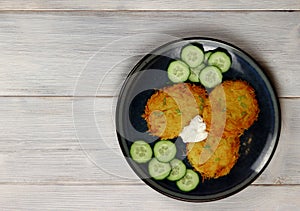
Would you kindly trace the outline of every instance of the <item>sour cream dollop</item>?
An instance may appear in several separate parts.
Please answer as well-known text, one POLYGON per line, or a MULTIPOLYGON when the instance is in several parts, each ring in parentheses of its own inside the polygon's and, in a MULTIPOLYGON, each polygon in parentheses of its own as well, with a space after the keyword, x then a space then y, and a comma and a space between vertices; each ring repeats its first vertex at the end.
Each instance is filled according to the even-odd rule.
POLYGON ((208 133, 206 130, 206 125, 203 120, 201 116, 197 115, 191 120, 189 125, 185 126, 179 135, 182 139, 184 143, 193 142, 198 142, 202 141, 206 139, 208 135, 208 133))

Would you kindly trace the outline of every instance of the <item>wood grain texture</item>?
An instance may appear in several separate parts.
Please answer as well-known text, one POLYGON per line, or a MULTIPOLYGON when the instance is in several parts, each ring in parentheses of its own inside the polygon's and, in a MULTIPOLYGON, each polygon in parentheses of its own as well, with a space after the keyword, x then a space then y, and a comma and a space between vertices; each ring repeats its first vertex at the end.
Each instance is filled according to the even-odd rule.
POLYGON ((183 0, 179 2, 170 1, 170 0, 161 1, 157 0, 149 1, 144 1, 128 0, 124 1, 116 0, 112 1, 106 0, 99 1, 95 0, 54 0, 50 1, 38 0, 28 0, 24 1, 20 0, 2 0, 0 3, 0 8, 3 10, 293 10, 300 9, 300 3, 296 0, 275 0, 277 1, 267 0, 262 1, 230 0, 217 0, 213 1, 205 0, 200 1, 194 0, 183 0))
POLYGON ((276 210, 280 211, 297 210, 300 205, 299 198, 300 190, 300 186, 250 186, 239 193, 228 198, 214 202, 206 203, 191 203, 175 200, 162 195, 149 188, 144 185, 114 185, 116 186, 96 185, 79 186, 75 185, 70 186, 50 185, 46 186, 34 185, 0 185, 0 194, 1 200, 0 205, 2 209, 7 210, 100 210, 130 210, 134 209, 141 210, 203 210, 212 211, 235 210, 258 210, 271 211, 276 210))
POLYGON ((300 137, 300 83, 298 71, 300 63, 300 2, 296 0, 260 1, 255 2, 241 0, 235 1, 183 0, 179 4, 172 1, 126 1, 64 0, 58 1, 26 0, 2 0, 0 4, 0 171, 0 210, 180 210, 296 210, 300 205, 298 198, 300 191, 300 145, 297 141, 300 137), (250 186, 234 196, 211 203, 198 204, 181 202, 163 196, 144 184, 129 167, 120 150, 115 133, 114 116, 116 101, 120 87, 130 70, 142 56, 161 45, 175 39, 190 36, 210 37, 226 41, 238 46, 254 57, 261 65, 274 84, 279 95, 282 111, 282 132, 277 150, 270 164, 259 178, 250 186))
POLYGON ((5 96, 71 96, 75 94, 93 96, 112 96, 117 95, 118 88, 130 70, 143 55, 164 43, 180 37, 199 36, 217 38, 236 45, 250 54, 260 63, 275 85, 278 94, 282 97, 300 97, 300 81, 298 72, 300 64, 300 12, 259 12, 227 12, 223 13, 207 12, 180 12, 180 19, 177 12, 109 12, 53 13, 0 13, 0 55, 0 68, 1 72, 0 83, 0 95, 5 96), (85 85, 79 93, 74 93, 77 81, 88 68, 85 85), (93 91, 100 85, 98 92, 93 91))
MULTIPOLYGON (((25 98, 0 98, 0 126, 1 130, 0 139, 0 183, 74 184, 88 183, 105 184, 141 183, 129 167, 121 152, 115 133, 114 118, 114 109, 116 102, 116 98, 105 98, 101 97, 95 98, 25 98), (72 103, 78 107, 72 110, 72 103)), ((282 124, 282 131, 278 148, 269 166, 254 184, 300 184, 299 164, 300 154, 299 155, 300 145, 298 141, 300 136, 300 121, 298 113, 300 112, 300 99, 281 99, 281 103, 283 119, 282 124)))

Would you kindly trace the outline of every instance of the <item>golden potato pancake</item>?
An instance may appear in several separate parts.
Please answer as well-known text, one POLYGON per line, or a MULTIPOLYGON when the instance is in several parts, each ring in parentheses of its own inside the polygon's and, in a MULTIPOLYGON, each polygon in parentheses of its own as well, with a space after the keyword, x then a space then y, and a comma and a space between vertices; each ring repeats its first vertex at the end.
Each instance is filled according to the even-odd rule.
POLYGON ((257 100, 255 96, 255 91, 247 82, 243 81, 224 81, 223 83, 216 87, 214 89, 209 95, 208 101, 203 112, 203 117, 204 121, 207 125, 208 130, 212 133, 219 136, 239 136, 243 134, 244 130, 248 129, 258 117, 259 109, 257 100))
POLYGON ((238 81, 226 81, 214 88, 208 96, 206 91, 203 87, 194 85, 187 83, 180 83, 158 90, 151 96, 147 102, 143 116, 147 123, 150 134, 160 137, 162 139, 171 139, 177 137, 185 126, 197 115, 202 116, 209 132, 208 138, 201 142, 191 143, 187 143, 186 148, 187 158, 196 171, 200 173, 204 179, 217 178, 227 175, 238 160, 239 154, 240 142, 239 138, 243 133, 247 129, 251 126, 258 117, 259 109, 254 89, 246 82, 237 80, 238 81))
POLYGON ((230 137, 222 138, 213 136, 209 136, 205 141, 193 143, 189 143, 186 145, 187 151, 187 156, 190 163, 194 168, 195 170, 199 172, 204 179, 209 179, 213 178, 215 179, 227 175, 235 164, 239 156, 239 152, 240 142, 239 137, 235 136, 236 137, 230 137))
POLYGON ((202 116, 203 111, 205 103, 207 99, 207 95, 206 91, 203 87, 194 85, 187 83, 179 83, 156 91, 149 99, 145 107, 145 112, 142 117, 146 120, 147 124, 150 134, 160 137, 162 139, 171 139, 177 137, 182 130, 184 126, 188 125, 191 120, 198 114, 202 116))

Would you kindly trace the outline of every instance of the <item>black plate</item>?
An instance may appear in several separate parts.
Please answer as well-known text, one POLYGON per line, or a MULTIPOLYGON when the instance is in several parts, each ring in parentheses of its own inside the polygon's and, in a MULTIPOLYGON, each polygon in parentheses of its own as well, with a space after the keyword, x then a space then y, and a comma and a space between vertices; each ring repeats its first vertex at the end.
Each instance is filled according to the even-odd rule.
MULTIPOLYGON (((187 38, 169 43, 160 47, 144 57, 133 69, 128 76, 121 90, 118 101, 116 111, 116 127, 119 143, 125 157, 131 167, 140 178, 147 184, 154 189, 170 197, 186 201, 198 202, 215 200, 229 196, 241 190, 253 182, 262 172, 268 164, 274 153, 279 138, 281 121, 280 111, 278 99, 268 79, 256 62, 247 54, 240 49, 230 44, 217 40, 205 38, 187 38), (223 75, 223 80, 229 80, 241 79, 246 81, 255 89, 260 111, 258 119, 243 135, 241 138, 240 156, 237 162, 228 175, 215 179, 205 180, 199 184, 195 190, 188 192, 183 192, 178 189, 175 183, 165 180, 157 181, 149 177, 147 169, 147 164, 138 164, 131 160, 129 152, 132 142, 139 139, 145 140, 152 146, 159 138, 151 136, 147 132, 147 125, 145 121, 141 116, 144 112, 145 105, 150 96, 153 94, 155 89, 161 88, 172 84, 168 79, 166 70, 170 61, 179 57, 181 48, 187 44, 194 42, 202 44, 205 50, 211 50, 220 47, 227 50, 232 55, 232 66, 230 70, 223 75)), ((178 151, 177 157, 183 160, 189 168, 192 168, 185 157, 185 146, 178 137, 176 141, 178 151)))

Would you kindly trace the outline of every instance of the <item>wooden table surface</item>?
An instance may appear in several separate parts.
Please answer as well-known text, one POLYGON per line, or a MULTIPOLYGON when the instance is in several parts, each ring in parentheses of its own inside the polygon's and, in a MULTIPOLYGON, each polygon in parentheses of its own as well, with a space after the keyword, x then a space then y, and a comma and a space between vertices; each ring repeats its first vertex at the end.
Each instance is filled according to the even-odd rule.
POLYGON ((0 210, 214 210, 298 210, 300 205, 300 55, 300 0, 268 0, 264 1, 228 0, 137 1, 131 0, 118 1, 74 0, 1 0, 0 5, 0 138, 0 210), (137 178, 122 156, 115 133, 114 118, 114 111, 120 86, 131 69, 143 55, 160 45, 175 39, 190 36, 210 37, 223 40, 240 47, 254 57, 262 66, 274 85, 279 97, 282 113, 282 126, 279 144, 272 161, 260 177, 247 188, 228 198, 208 203, 191 203, 179 201, 164 196, 150 188, 137 178))

